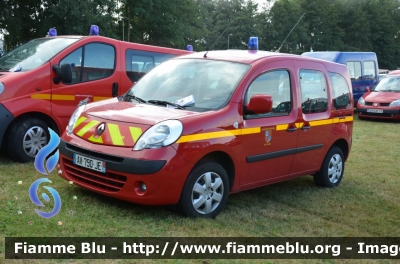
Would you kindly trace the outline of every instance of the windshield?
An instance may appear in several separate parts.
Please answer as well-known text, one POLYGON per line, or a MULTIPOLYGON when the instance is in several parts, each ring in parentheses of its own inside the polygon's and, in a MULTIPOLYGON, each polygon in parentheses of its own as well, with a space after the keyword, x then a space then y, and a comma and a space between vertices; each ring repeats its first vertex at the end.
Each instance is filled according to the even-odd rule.
POLYGON ((386 92, 384 91, 391 92, 400 92, 400 76, 396 76, 390 77, 386 76, 388 77, 383 78, 377 85, 374 90, 377 91, 381 91, 386 92))
POLYGON ((227 104, 238 84, 250 67, 251 66, 245 64, 222 61, 218 61, 199 59, 179 59, 167 61, 161 64, 147 74, 135 85, 131 89, 126 96, 130 101, 134 97, 141 99, 149 103, 153 103, 158 100, 160 104, 169 107, 177 108, 176 104, 184 107, 193 111, 205 111, 213 109, 219 109, 227 104))
POLYGON ((42 65, 48 61, 54 56, 65 48, 80 39, 77 38, 43 38, 41 39, 36 39, 28 42, 18 47, 6 54, 0 58, 0 71, 28 71, 36 68, 42 65))

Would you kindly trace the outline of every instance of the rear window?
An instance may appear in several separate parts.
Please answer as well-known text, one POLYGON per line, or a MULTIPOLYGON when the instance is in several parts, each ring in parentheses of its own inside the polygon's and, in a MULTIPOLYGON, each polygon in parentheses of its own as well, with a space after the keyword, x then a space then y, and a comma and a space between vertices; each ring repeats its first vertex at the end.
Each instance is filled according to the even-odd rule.
POLYGON ((166 54, 153 52, 149 52, 130 49, 126 50, 126 73, 128 77, 132 82, 136 82, 147 73, 156 66, 165 61, 178 55, 170 54, 166 54))
POLYGON ((346 64, 348 68, 351 80, 353 81, 360 80, 362 79, 361 64, 361 62, 359 61, 347 61, 346 64))
POLYGON ((331 81, 333 89, 333 93, 334 107, 335 110, 346 109, 350 107, 350 93, 349 88, 345 79, 342 75, 335 73, 329 72, 329 77, 331 81))

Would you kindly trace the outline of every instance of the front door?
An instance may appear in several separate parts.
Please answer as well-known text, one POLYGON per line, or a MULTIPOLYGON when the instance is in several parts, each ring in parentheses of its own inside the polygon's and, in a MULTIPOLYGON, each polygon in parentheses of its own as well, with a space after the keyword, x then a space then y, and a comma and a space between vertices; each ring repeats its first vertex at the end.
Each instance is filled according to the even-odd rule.
POLYGON ((259 68, 251 77, 247 85, 247 90, 244 97, 244 113, 243 128, 249 128, 256 129, 259 133, 253 133, 240 137, 243 145, 242 158, 241 174, 240 185, 254 186, 269 180, 287 175, 290 171, 291 166, 295 151, 298 133, 295 123, 298 112, 293 104, 295 96, 294 91, 293 80, 295 72, 290 61, 277 61, 265 65, 259 68), (247 111, 245 106, 249 103, 251 97, 257 94, 267 94, 272 96, 273 102, 273 108, 271 112, 263 114, 255 114, 247 111))
POLYGON ((114 87, 119 85, 120 71, 116 71, 117 59, 117 48, 110 43, 91 42, 81 46, 73 51, 56 63, 60 65, 67 63, 71 64, 72 72, 72 82, 68 84, 60 82, 60 84, 52 84, 52 114, 57 117, 61 123, 61 127, 65 128, 68 121, 71 115, 81 101, 86 100, 89 102, 97 101, 113 97, 113 91, 114 87))

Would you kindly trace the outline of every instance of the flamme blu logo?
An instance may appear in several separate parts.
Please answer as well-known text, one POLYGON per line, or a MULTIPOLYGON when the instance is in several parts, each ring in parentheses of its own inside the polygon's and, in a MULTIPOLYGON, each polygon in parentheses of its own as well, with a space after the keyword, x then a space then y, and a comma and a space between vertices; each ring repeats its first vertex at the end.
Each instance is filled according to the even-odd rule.
MULTIPOLYGON (((60 140, 58 136, 54 131, 49 128, 50 136, 50 140, 48 144, 39 151, 35 159, 34 164, 37 171, 47 176, 55 167, 58 161, 59 157, 59 153, 58 149, 54 154, 47 158, 48 155, 55 151, 59 144, 60 140)), ((50 218, 58 214, 61 208, 61 199, 57 191, 50 187, 44 186, 51 194, 54 200, 54 209, 50 212, 43 212, 35 208, 35 210, 41 217, 46 218, 50 218)), ((47 178, 41 178, 32 183, 29 189, 29 195, 32 202, 36 205, 41 207, 45 206, 39 199, 37 193, 39 185, 43 182, 52 182, 47 178)), ((42 193, 42 198, 47 202, 51 201, 49 197, 46 193, 42 193)))

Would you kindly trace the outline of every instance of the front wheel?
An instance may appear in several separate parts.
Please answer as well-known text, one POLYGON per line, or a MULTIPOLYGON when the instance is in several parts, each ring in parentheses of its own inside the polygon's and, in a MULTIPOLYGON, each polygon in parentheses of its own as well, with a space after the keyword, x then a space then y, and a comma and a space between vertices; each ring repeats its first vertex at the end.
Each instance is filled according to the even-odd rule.
POLYGON ((335 187, 339 185, 342 179, 344 171, 344 156, 342 150, 338 147, 335 146, 330 149, 325 157, 322 165, 320 170, 314 175, 314 181, 317 186, 326 187, 331 187, 329 188, 335 187))
POLYGON ((28 119, 27 117, 16 122, 11 128, 8 134, 7 146, 8 154, 11 158, 17 161, 22 162, 28 162, 33 161, 36 155, 39 151, 42 148, 48 143, 49 139, 48 129, 46 123, 39 119, 35 118, 28 119))
POLYGON ((186 181, 183 189, 181 195, 179 206, 180 209, 183 214, 189 217, 195 217, 214 218, 222 211, 226 204, 228 196, 229 180, 226 172, 222 166, 215 162, 206 162, 199 165, 191 172, 186 181))

